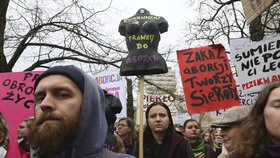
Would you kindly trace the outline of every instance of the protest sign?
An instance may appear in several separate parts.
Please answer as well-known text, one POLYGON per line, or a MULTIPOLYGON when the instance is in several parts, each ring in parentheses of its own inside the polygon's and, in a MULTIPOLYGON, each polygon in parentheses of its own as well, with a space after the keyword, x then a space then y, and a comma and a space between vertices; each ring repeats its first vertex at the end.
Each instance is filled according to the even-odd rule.
POLYGON ((239 84, 243 93, 244 94, 255 93, 260 91, 264 85, 276 81, 280 81, 280 44, 279 35, 261 41, 252 43, 251 45, 236 51, 233 59, 235 64, 236 70, 237 71, 239 84))
MULTIPOLYGON (((235 51, 243 48, 246 46, 250 45, 250 38, 233 38, 235 39, 230 39, 230 59, 233 59, 235 54, 235 51)), ((230 60, 230 63, 233 65, 235 65, 235 60, 230 60)))
POLYGON ((34 115, 34 104, 33 95, 34 91, 33 86, 34 82, 41 72, 24 72, 4 73, 0 73, 0 82, 1 86, 0 97, 0 110, 7 122, 9 135, 9 139, 8 150, 6 158, 17 158, 21 157, 20 152, 18 147, 17 136, 17 130, 19 126, 23 121, 25 119, 29 117, 34 115))
POLYGON ((233 77, 227 56, 224 47, 220 44, 216 45, 212 45, 196 48, 194 48, 177 51, 177 55, 180 71, 188 112, 191 114, 217 110, 221 109, 225 109, 230 107, 240 105, 238 94, 235 81, 233 77))
POLYGON ((247 22, 247 24, 249 24, 255 19, 259 16, 272 5, 278 1, 276 0, 241 0, 245 16, 245 18, 247 22))
POLYGON ((126 99, 126 95, 125 82, 123 78, 123 77, 120 76, 120 70, 118 69, 114 69, 116 70, 110 70, 101 72, 94 75, 94 77, 96 81, 101 87, 101 88, 106 90, 108 93, 113 95, 119 99, 121 101, 122 105, 122 111, 118 114, 116 115, 118 119, 122 117, 127 117, 127 112, 126 99))
POLYGON ((175 123, 178 124, 183 125, 185 121, 191 118, 191 116, 187 113, 183 113, 177 112, 175 116, 176 120, 175 118, 175 123))

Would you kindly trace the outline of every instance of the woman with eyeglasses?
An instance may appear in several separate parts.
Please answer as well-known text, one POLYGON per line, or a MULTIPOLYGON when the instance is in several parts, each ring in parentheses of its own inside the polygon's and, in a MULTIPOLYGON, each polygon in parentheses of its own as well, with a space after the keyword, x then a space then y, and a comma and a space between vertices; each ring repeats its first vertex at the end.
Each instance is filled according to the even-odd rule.
POLYGON ((126 153, 132 155, 133 155, 133 150, 135 142, 135 131, 134 122, 131 118, 125 117, 124 117, 120 119, 117 126, 117 133, 121 138, 124 144, 126 149, 126 153))
POLYGON ((189 119, 185 121, 183 127, 184 131, 183 133, 185 137, 190 143, 192 147, 192 150, 195 156, 195 158, 216 158, 217 156, 215 152, 210 145, 207 144, 201 136, 201 130, 200 125, 196 120, 192 119, 189 119))

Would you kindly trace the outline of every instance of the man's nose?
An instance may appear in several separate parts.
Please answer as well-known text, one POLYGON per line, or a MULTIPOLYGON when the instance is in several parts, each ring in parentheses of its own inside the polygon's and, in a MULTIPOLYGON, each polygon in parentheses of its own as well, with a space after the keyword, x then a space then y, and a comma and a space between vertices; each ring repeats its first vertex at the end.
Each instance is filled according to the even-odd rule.
POLYGON ((55 106, 53 102, 53 98, 49 95, 46 95, 46 96, 42 101, 39 106, 40 106, 41 110, 44 111, 53 111, 55 108, 55 106))

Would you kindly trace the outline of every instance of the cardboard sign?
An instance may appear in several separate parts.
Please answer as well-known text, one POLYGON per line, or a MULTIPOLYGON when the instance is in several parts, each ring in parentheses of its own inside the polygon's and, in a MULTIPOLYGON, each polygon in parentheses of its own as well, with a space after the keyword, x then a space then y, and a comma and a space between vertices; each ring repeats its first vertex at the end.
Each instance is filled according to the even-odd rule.
POLYGON ((9 135, 9 139, 8 150, 6 158, 21 158, 20 152, 18 147, 17 136, 17 130, 20 124, 27 118, 34 115, 34 102, 33 97, 34 91, 33 86, 36 79, 42 72, 36 71, 38 72, 24 72, 4 73, 0 73, 0 82, 1 86, 0 97, 0 110, 7 122, 9 135))
POLYGON ((248 46, 243 48, 236 51, 233 59, 235 64, 236 70, 237 71, 239 84, 243 93, 243 94, 256 93, 260 91, 264 85, 266 85, 271 82, 280 81, 280 39, 279 41, 280 35, 265 39, 259 42, 255 42, 248 46))
POLYGON ((177 51, 177 55, 180 71, 188 112, 191 114, 217 110, 222 109, 226 109, 230 107, 240 105, 240 102, 237 90, 235 81, 233 77, 228 59, 224 47, 220 44, 216 45, 212 45, 196 48, 194 48, 177 51))
POLYGON ((245 18, 247 22, 247 24, 249 24, 257 17, 262 13, 268 8, 276 2, 278 1, 274 0, 240 0, 242 1, 243 11, 244 9, 245 18))

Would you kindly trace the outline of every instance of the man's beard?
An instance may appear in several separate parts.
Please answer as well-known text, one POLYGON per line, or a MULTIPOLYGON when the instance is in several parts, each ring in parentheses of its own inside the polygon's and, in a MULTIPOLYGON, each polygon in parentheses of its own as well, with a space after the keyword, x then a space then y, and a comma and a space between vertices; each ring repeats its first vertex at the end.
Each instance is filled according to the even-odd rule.
POLYGON ((30 143, 34 148, 39 149, 38 151, 38 155, 45 157, 50 157, 54 156, 60 152, 64 150, 73 143, 73 141, 78 132, 79 126, 79 115, 77 114, 72 117, 68 120, 66 120, 61 116, 54 114, 50 112, 47 112, 42 114, 40 118, 35 121, 28 127, 30 132, 29 139, 30 139, 30 143), (48 119, 51 119, 51 122, 47 122, 45 123, 43 122, 48 119))

